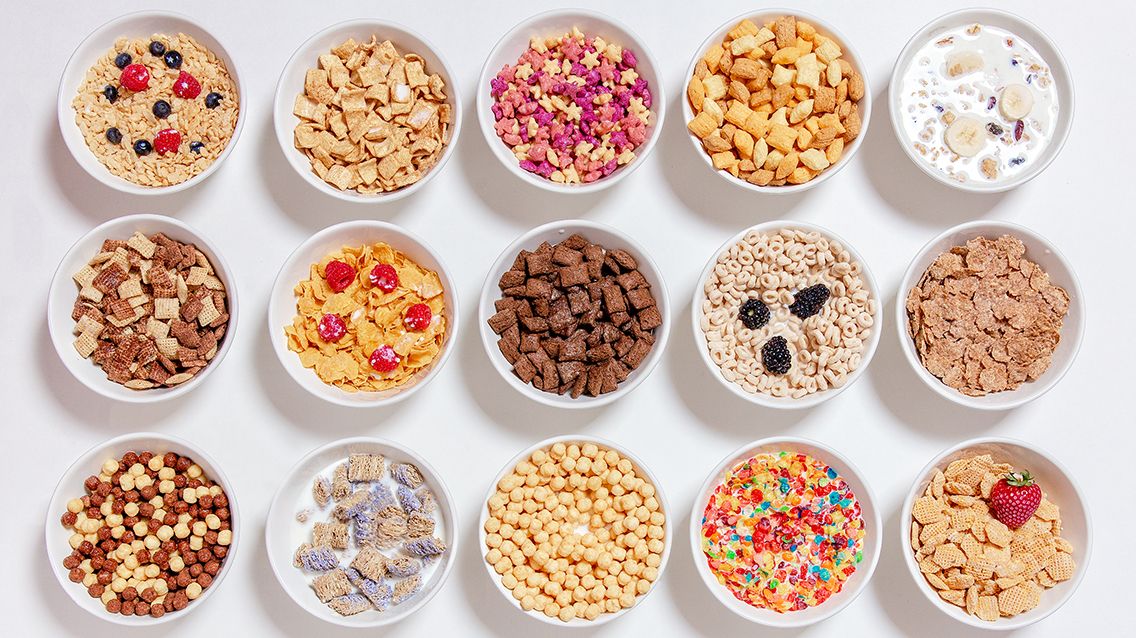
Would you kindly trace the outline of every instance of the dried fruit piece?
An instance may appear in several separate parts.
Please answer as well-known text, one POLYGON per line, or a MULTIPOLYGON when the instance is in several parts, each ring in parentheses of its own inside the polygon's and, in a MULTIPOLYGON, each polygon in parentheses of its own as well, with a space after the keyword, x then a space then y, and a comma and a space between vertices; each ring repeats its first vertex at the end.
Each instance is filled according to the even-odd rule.
POLYGON ((337 260, 333 260, 326 265, 324 276, 331 289, 336 292, 342 292, 355 280, 356 270, 344 262, 337 260))

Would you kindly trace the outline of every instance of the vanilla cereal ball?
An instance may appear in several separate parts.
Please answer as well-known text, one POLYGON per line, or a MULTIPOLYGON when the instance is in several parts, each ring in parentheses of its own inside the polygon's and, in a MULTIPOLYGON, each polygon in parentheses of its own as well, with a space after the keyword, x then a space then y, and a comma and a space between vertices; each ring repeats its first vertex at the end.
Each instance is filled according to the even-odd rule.
POLYGON ((500 576, 503 584, 525 611, 534 611, 567 622, 575 618, 590 620, 634 605, 637 597, 649 591, 658 574, 665 543, 665 516, 656 497, 656 487, 638 474, 631 460, 591 442, 580 444, 559 442, 546 449, 536 450, 500 479, 487 505, 490 514, 485 523, 486 560, 500 576))

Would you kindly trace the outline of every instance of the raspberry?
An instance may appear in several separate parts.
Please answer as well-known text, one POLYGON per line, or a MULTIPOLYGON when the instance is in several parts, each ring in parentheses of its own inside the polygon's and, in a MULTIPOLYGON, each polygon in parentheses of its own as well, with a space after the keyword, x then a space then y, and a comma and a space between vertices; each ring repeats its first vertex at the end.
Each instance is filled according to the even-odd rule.
POLYGON ((412 305, 408 308, 404 317, 404 324, 409 331, 423 331, 428 327, 432 318, 432 313, 430 307, 425 304, 420 303, 412 305))
POLYGON ((342 318, 334 314, 324 314, 319 323, 318 328, 318 333, 321 339, 327 342, 336 342, 342 338, 346 333, 346 325, 342 318))
POLYGON ((389 372, 397 368, 401 360, 399 356, 390 345, 382 345, 372 353, 369 360, 372 367, 376 370, 382 372, 389 372))
POLYGON ((326 280, 334 292, 341 292, 347 288, 354 280, 356 275, 356 270, 344 262, 337 260, 333 260, 326 265, 324 275, 326 280))
POLYGON ((389 293, 395 290, 399 283, 398 273, 390 264, 377 264, 370 273, 369 278, 371 284, 386 293, 389 293))
POLYGON ((153 143, 153 147, 159 154, 172 153, 176 153, 181 143, 181 135, 177 130, 170 128, 159 131, 155 136, 153 143))
POLYGON ((189 99, 196 98, 200 93, 202 87, 196 78, 192 75, 182 70, 173 85, 173 93, 179 97, 189 99))
POLYGON ((142 91, 146 89, 150 79, 150 74, 147 68, 141 64, 129 64, 123 70, 120 79, 120 83, 126 88, 132 91, 142 91))

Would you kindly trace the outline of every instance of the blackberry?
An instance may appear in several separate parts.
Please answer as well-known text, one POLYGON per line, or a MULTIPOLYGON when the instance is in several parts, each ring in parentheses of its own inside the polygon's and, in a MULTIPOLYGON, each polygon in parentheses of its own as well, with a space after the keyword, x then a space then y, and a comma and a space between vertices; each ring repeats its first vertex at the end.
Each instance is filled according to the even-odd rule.
POLYGON ((806 319, 820 312, 821 309, 829 297, 829 290, 822 284, 816 284, 798 292, 789 308, 791 313, 802 319, 806 319))
POLYGON ((1000 136, 1004 133, 1004 129, 999 125, 992 122, 987 124, 987 129, 991 135, 1000 136))
POLYGON ((751 330, 757 329, 767 324, 770 318, 770 311, 760 299, 752 298, 746 301, 741 307, 739 311, 739 318, 745 327, 751 330))
POLYGON ((769 373, 781 375, 786 373, 791 369, 792 358, 785 338, 781 336, 774 336, 762 346, 762 364, 769 373))
POLYGON ((115 66, 120 69, 124 68, 132 62, 132 56, 128 53, 123 52, 117 55, 114 61, 115 66))
POLYGON ((157 57, 165 54, 166 48, 161 42, 156 41, 152 41, 149 45, 149 50, 151 54, 157 57))

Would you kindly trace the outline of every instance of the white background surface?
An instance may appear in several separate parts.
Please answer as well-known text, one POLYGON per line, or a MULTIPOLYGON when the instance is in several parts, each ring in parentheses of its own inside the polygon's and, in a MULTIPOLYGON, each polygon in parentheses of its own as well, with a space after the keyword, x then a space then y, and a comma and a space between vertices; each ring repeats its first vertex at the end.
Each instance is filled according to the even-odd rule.
MULTIPOLYGON (((1130 109, 1136 97, 1122 70, 1131 64, 1130 46, 1110 25, 1127 28, 1136 18, 1130 2, 1083 1, 1074 12, 1033 2, 998 3, 1034 21, 1059 43, 1071 67, 1078 95, 1076 122, 1064 152, 1039 179, 1005 195, 969 196, 940 187, 913 167, 894 140, 882 98, 895 57, 912 32, 959 3, 793 2, 836 23, 868 62, 877 107, 864 148, 848 168, 818 189, 793 197, 758 197, 722 183, 693 155, 678 108, 684 71, 699 42, 723 21, 757 4, 724 0, 694 10, 693 3, 621 2, 608 9, 649 43, 663 68, 671 101, 662 139, 643 167, 614 189, 590 197, 557 197, 525 186, 493 160, 472 116, 474 85, 485 56, 498 38, 524 16, 513 10, 473 10, 467 2, 284 2, 272 4, 197 1, 183 7, 223 42, 242 67, 249 118, 235 151, 217 174, 188 192, 157 198, 126 197, 97 184, 69 157, 58 132, 54 108, 58 78, 71 51, 96 26, 143 3, 4 3, 0 59, 4 60, 0 146, 0 200, 3 206, 2 379, 5 511, 2 541, 7 569, 0 611, 6 635, 142 635, 94 620, 64 596, 46 564, 42 525, 50 493, 65 468, 88 447, 120 433, 152 428, 199 442, 226 468, 244 513, 243 541, 222 590, 193 615, 163 626, 162 634, 348 635, 305 614, 289 600, 270 574, 263 543, 263 519, 282 472, 315 446, 349 435, 385 436, 419 449, 442 473, 459 504, 464 547, 455 570, 439 595, 417 615, 383 633, 393 636, 561 635, 513 611, 486 580, 473 529, 489 481, 517 451, 549 435, 586 431, 630 446, 659 475, 672 505, 677 543, 659 589, 623 619, 595 630, 594 635, 737 635, 759 631, 720 608, 696 577, 686 534, 690 498, 711 467, 744 442, 775 434, 802 434, 838 447, 867 473, 885 514, 884 554, 869 589, 844 612, 801 635, 962 635, 967 631, 927 604, 904 569, 898 541, 898 508, 915 474, 935 453, 965 438, 989 434, 1025 438, 1057 454, 1088 492, 1096 533, 1095 555, 1080 591, 1063 609, 1019 635, 1093 634, 1114 629, 1132 595, 1125 568, 1134 557, 1129 536, 1136 518, 1119 494, 1132 491, 1125 472, 1136 454, 1129 380, 1133 357, 1131 255, 1130 109), (514 393, 489 365, 476 334, 475 304, 486 270, 503 247, 537 223, 578 216, 609 223, 633 233, 659 261, 677 312, 671 341, 662 363, 640 388, 608 408, 584 412, 546 409, 514 393), (123 405, 99 398, 73 380, 59 362, 46 334, 45 301, 50 276, 69 244, 102 220, 136 211, 172 214, 213 237, 233 267, 244 305, 233 349, 208 382, 187 396, 158 406, 123 405), (808 412, 785 413, 757 409, 723 391, 699 361, 688 325, 689 299, 698 273, 720 242, 747 225, 779 217, 816 222, 845 237, 864 254, 886 294, 884 337, 868 372, 840 397, 808 412), (891 319, 898 278, 918 248, 948 226, 980 217, 1024 223, 1054 240, 1078 270, 1088 297, 1088 325, 1081 355, 1064 381, 1042 399, 1009 413, 977 413, 946 403, 921 384, 901 357, 891 319), (266 297, 277 269, 291 250, 313 232, 338 221, 369 217, 394 221, 424 236, 453 268, 465 317, 455 355, 432 385, 397 407, 362 411, 330 406, 298 389, 275 360, 265 328, 266 297), (457 154, 426 190, 390 206, 359 206, 333 200, 300 181, 285 162, 271 129, 270 105, 278 74, 298 43, 334 21, 383 14, 427 35, 454 64, 469 108, 457 154)), ((520 11, 534 12, 553 3, 528 2, 520 11)))

